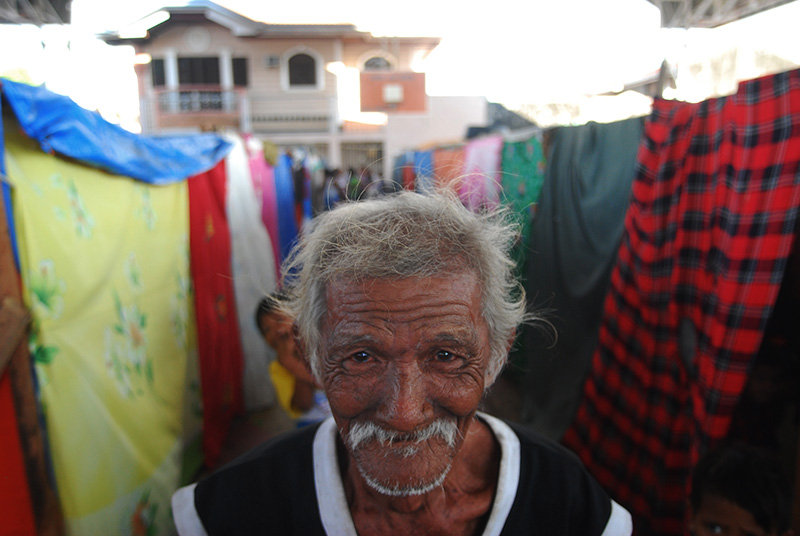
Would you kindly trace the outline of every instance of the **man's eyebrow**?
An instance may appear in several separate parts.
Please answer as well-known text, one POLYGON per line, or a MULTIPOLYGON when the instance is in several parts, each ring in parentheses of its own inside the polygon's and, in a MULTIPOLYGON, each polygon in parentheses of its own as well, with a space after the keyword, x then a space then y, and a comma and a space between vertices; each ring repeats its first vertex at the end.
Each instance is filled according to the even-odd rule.
POLYGON ((328 342, 328 350, 335 350, 354 346, 373 345, 377 343, 377 338, 370 334, 362 333, 352 330, 346 329, 336 329, 331 335, 328 342))
POLYGON ((472 330, 460 329, 455 331, 446 331, 437 333, 424 339, 421 343, 434 344, 449 344, 460 347, 466 348, 472 351, 477 351, 479 344, 479 340, 476 333, 472 330))

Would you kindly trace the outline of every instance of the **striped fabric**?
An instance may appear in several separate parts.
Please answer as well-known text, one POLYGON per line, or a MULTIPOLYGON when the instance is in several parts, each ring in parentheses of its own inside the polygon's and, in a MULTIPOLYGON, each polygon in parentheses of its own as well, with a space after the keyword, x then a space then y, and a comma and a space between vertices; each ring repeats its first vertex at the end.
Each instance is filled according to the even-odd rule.
POLYGON ((634 514, 636 534, 674 535, 684 533, 684 508, 690 468, 702 453, 726 435, 732 415, 773 308, 792 245, 800 198, 800 69, 742 83, 737 94, 694 104, 657 100, 645 127, 621 247, 605 302, 598 347, 575 420, 562 441, 580 456, 611 496, 634 514))

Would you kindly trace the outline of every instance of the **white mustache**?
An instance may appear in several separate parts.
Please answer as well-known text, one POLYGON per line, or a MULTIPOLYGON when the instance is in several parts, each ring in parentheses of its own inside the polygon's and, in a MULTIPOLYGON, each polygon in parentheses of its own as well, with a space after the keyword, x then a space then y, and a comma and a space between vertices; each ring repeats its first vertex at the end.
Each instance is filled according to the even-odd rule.
MULTIPOLYGON (((459 433, 456 423, 452 420, 438 419, 423 429, 410 433, 403 433, 385 429, 370 421, 355 423, 348 432, 346 442, 351 451, 355 451, 362 445, 371 440, 376 440, 382 443, 387 443, 391 446, 395 442, 403 442, 420 444, 436 437, 443 439, 450 448, 454 447, 459 433)), ((416 451, 416 447, 408 446, 408 455, 413 455, 416 451)))

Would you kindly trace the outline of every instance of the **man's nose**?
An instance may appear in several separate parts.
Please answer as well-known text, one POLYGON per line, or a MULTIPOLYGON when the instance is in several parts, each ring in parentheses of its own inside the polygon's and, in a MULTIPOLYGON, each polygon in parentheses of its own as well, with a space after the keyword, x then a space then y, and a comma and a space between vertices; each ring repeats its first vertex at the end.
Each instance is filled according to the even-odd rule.
POLYGON ((386 385, 377 415, 380 421, 390 428, 400 432, 409 433, 414 431, 426 424, 432 412, 432 407, 428 399, 425 376, 416 363, 391 366, 388 372, 386 385))

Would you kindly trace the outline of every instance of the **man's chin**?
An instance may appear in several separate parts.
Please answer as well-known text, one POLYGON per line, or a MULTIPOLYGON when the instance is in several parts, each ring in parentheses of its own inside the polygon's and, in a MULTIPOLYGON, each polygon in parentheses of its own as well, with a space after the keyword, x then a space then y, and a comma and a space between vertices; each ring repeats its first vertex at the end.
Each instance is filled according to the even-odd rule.
POLYGON ((425 494, 442 485, 450 469, 450 463, 444 469, 444 470, 433 476, 415 478, 414 475, 404 474, 401 479, 388 477, 378 478, 373 476, 360 465, 358 465, 359 472, 364 480, 370 488, 384 495, 395 497, 405 497, 425 494))
POLYGON ((371 488, 385 495, 396 496, 407 496, 424 494, 441 485, 445 479, 450 469, 454 453, 450 448, 434 449, 442 452, 431 451, 424 446, 407 446, 395 445, 391 447, 379 449, 365 448, 354 456, 359 473, 371 488))

